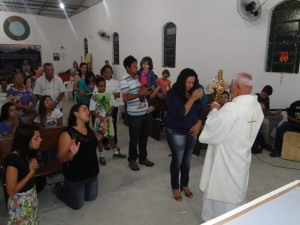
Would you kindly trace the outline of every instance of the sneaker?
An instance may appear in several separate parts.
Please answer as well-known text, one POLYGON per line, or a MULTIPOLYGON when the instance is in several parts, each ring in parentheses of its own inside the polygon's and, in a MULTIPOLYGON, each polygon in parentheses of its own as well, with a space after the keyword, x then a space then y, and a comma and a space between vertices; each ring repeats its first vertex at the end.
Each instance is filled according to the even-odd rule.
POLYGON ((110 150, 110 146, 108 145, 104 145, 104 149, 106 150, 110 150))
POLYGON ((106 164, 106 162, 105 157, 99 157, 99 161, 100 165, 101 165, 105 166, 106 164))
POLYGON ((127 156, 125 154, 121 154, 119 150, 118 153, 114 153, 113 155, 113 159, 125 159, 127 156))
POLYGON ((136 161, 137 160, 132 160, 130 161, 129 162, 129 167, 134 171, 138 171, 139 169, 139 167, 136 161))
POLYGON ((137 108, 138 109, 140 109, 146 107, 146 105, 143 101, 142 104, 141 102, 137 108))
POLYGON ((154 111, 156 109, 152 106, 150 106, 147 111, 147 113, 150 113, 154 111))
POLYGON ((152 167, 154 164, 154 163, 147 159, 143 160, 139 160, 139 164, 144 165, 148 167, 152 167))

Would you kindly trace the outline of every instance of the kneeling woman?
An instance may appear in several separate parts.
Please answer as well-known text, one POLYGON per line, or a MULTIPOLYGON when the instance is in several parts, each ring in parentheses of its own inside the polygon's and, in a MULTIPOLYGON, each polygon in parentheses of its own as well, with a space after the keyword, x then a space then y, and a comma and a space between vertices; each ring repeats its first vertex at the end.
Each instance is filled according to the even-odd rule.
POLYGON ((38 127, 34 125, 25 124, 18 127, 15 133, 12 151, 5 160, 6 172, 6 189, 9 196, 8 201, 8 225, 17 224, 28 224, 37 225, 39 224, 38 213, 38 203, 37 194, 34 183, 33 177, 38 169, 38 163, 35 157, 35 152, 39 147, 42 140, 40 136, 40 132, 38 127))
POLYGON ((88 125, 90 117, 90 113, 86 105, 79 103, 71 107, 67 129, 61 135, 59 139, 58 156, 59 161, 64 163, 63 172, 65 180, 63 185, 56 188, 55 192, 58 198, 62 200, 68 206, 75 210, 80 209, 83 205, 85 201, 92 201, 96 199, 98 192, 98 178, 99 168, 96 150, 99 142, 102 138, 107 128, 107 121, 103 124, 102 129, 95 134, 88 125))

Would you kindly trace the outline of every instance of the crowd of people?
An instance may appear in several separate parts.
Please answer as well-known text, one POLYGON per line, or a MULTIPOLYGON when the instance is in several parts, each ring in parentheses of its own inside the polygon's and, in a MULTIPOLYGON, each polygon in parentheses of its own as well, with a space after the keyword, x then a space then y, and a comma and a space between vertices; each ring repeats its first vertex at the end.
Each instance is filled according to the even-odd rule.
MULTIPOLYGON (((270 143, 270 133, 283 118, 280 111, 270 112, 269 97, 273 91, 272 86, 266 85, 259 94, 252 95, 252 76, 246 73, 237 74, 232 80, 230 93, 225 91, 221 94, 219 100, 210 104, 210 111, 206 119, 204 107, 207 101, 207 97, 196 73, 193 69, 187 68, 181 71, 173 85, 169 79, 171 73, 165 69, 159 79, 153 70, 153 60, 149 57, 144 57, 138 67, 138 60, 130 55, 123 60, 125 72, 120 81, 113 79, 113 69, 107 62, 100 70, 101 75, 95 76, 88 64, 83 62, 79 66, 75 61, 70 71, 76 102, 71 108, 66 129, 59 137, 57 158, 63 165, 64 182, 56 185, 53 191, 59 199, 72 209, 80 209, 86 201, 96 200, 98 193, 98 184, 99 164, 105 166, 106 162, 103 149, 113 149, 113 159, 127 159, 129 168, 134 171, 140 170, 140 165, 153 168, 154 164, 149 158, 147 149, 148 135, 148 114, 155 110, 151 99, 159 98, 165 100, 168 110, 168 114, 164 121, 167 142, 171 152, 170 173, 170 184, 173 198, 180 203, 182 199, 181 190, 187 198, 193 198, 194 194, 189 187, 190 162, 197 138, 208 146, 200 182, 200 188, 204 194, 202 218, 207 221, 245 203, 251 159, 251 148, 260 129, 265 137, 265 148, 271 152, 271 156, 280 156, 284 132, 289 131, 300 131, 300 101, 293 102, 288 110, 288 120, 277 129, 274 150, 270 143), (127 114, 129 135, 128 157, 122 153, 118 143, 117 124, 118 106, 124 100, 127 114), (97 157, 97 147, 99 152, 97 157)), ((6 189, 8 196, 8 224, 39 224, 38 213, 37 195, 33 178, 38 169, 37 150, 42 140, 39 129, 46 129, 63 125, 62 100, 66 89, 61 79, 54 75, 54 66, 50 63, 45 63, 43 67, 37 67, 32 75, 24 82, 24 74, 16 72, 13 77, 13 85, 7 89, 7 80, 1 80, 1 92, 6 93, 7 102, 2 106, 0 120, 0 135, 14 135, 14 142, 11 152, 5 160, 6 176, 6 189)))

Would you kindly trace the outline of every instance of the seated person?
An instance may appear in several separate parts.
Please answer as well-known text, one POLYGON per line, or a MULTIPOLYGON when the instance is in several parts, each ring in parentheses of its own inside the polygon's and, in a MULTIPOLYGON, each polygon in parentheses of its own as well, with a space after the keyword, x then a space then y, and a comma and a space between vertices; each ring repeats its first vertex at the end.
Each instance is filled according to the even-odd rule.
POLYGON ((266 85, 261 91, 261 92, 256 94, 258 97, 258 101, 261 105, 262 109, 264 113, 264 118, 261 129, 262 129, 263 134, 265 142, 264 148, 268 150, 269 151, 273 151, 272 147, 270 144, 270 132, 274 127, 278 125, 278 124, 283 118, 281 111, 271 111, 267 110, 270 109, 269 104, 270 106, 270 101, 269 96, 272 95, 273 89, 270 85, 266 85))
POLYGON ((222 106, 226 103, 230 101, 230 96, 228 92, 227 91, 223 91, 219 97, 219 104, 222 106))
POLYGON ((6 79, 5 78, 1 78, 3 79, 0 79, 0 85, 1 89, 0 87, 0 93, 7 93, 8 83, 6 79))
POLYGON ((13 85, 8 91, 6 97, 7 101, 10 101, 15 103, 17 107, 19 117, 23 119, 26 123, 31 123, 36 115, 36 112, 35 107, 37 103, 37 99, 28 88, 24 84, 24 77, 22 73, 18 72, 16 72, 13 77, 13 85))
POLYGON ((23 123, 23 122, 19 120, 17 110, 17 108, 15 104, 11 102, 8 102, 4 104, 1 109, 0 124, 0 136, 9 135, 14 134, 18 126, 23 123))
POLYGON ((287 112, 288 118, 287 116, 288 121, 285 122, 277 129, 275 143, 275 147, 273 151, 270 155, 272 157, 277 157, 281 156, 281 152, 282 148, 283 140, 284 133, 288 131, 295 132, 300 132, 300 100, 293 102, 290 106, 287 112))
POLYGON ((38 113, 36 118, 35 118, 34 122, 38 123, 44 128, 50 128, 55 127, 62 126, 62 120, 63 114, 59 109, 55 108, 54 107, 53 101, 51 97, 47 95, 40 97, 39 109, 39 113, 38 113))

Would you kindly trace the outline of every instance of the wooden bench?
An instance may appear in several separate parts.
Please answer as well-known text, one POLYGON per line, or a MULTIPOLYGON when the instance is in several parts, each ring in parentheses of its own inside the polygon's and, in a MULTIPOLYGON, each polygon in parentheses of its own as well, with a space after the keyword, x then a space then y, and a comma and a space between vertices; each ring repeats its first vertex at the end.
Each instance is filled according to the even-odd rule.
POLYGON ((283 144, 282 149, 281 158, 294 161, 300 161, 300 133, 298 132, 292 132, 288 131, 284 133, 283 144))
MULTIPOLYGON (((45 129, 41 129, 41 135, 42 141, 40 147, 37 151, 40 152, 52 151, 56 154, 58 147, 58 142, 60 134, 66 129, 65 125, 60 127, 45 129)), ((13 143, 13 135, 9 135, 5 136, 1 136, 0 139, 0 157, 1 177, 4 190, 4 193, 6 193, 5 186, 5 176, 3 168, 3 162, 4 160, 8 155, 11 151, 13 143)), ((63 164, 57 161, 52 162, 48 164, 44 163, 39 163, 39 168, 36 174, 35 173, 35 177, 42 176, 62 171, 63 165, 63 164)))

